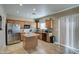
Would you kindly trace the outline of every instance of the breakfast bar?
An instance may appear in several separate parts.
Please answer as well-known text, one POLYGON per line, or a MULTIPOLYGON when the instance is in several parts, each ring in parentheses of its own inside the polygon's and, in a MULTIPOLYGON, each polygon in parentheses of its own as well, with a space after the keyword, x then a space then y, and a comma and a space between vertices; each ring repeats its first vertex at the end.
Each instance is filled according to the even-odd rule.
POLYGON ((29 50, 34 49, 37 47, 38 43, 38 37, 37 39, 38 35, 38 34, 33 33, 29 33, 27 34, 23 34, 22 38, 23 36, 23 46, 25 50, 29 50))

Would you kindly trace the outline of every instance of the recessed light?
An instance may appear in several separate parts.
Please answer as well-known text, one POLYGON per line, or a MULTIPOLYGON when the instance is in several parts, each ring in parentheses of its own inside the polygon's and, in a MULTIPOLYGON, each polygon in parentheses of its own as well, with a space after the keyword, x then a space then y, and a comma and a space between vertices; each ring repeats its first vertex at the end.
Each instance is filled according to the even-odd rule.
POLYGON ((20 6, 23 6, 23 4, 20 4, 20 6))
POLYGON ((36 15, 36 13, 31 13, 34 15, 36 15))
POLYGON ((36 8, 33 8, 33 11, 36 11, 36 8))

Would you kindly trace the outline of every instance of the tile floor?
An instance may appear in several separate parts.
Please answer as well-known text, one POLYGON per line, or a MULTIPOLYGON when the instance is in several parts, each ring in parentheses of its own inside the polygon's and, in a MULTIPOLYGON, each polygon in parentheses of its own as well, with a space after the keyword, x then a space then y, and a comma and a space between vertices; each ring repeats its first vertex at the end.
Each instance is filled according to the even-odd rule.
POLYGON ((0 53, 3 54, 77 54, 75 52, 67 48, 60 46, 56 44, 49 43, 39 40, 38 41, 38 47, 37 45, 36 49, 29 51, 24 50, 23 45, 22 47, 22 42, 16 44, 10 45, 8 45, 8 46, 4 48, 0 48, 0 53))

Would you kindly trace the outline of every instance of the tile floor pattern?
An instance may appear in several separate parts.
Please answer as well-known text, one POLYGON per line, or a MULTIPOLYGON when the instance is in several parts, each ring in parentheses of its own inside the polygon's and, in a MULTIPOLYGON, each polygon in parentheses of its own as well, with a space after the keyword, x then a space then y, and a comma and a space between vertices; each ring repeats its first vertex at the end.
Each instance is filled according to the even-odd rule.
POLYGON ((38 41, 38 45, 36 49, 29 51, 24 50, 22 44, 22 42, 16 44, 10 45, 5 48, 0 48, 0 53, 3 54, 65 54, 63 53, 70 54, 74 54, 76 53, 71 50, 67 48, 65 50, 65 47, 60 46, 56 44, 49 43, 39 40, 38 41))

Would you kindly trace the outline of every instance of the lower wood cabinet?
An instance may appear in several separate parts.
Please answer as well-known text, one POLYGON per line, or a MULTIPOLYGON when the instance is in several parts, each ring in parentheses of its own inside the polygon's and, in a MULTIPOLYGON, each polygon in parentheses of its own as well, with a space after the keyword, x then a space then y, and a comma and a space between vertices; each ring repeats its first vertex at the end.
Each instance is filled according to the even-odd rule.
POLYGON ((46 33, 42 33, 42 40, 47 41, 47 34, 46 33))
POLYGON ((50 40, 49 33, 36 33, 39 34, 38 39, 45 41, 50 43, 50 40))

